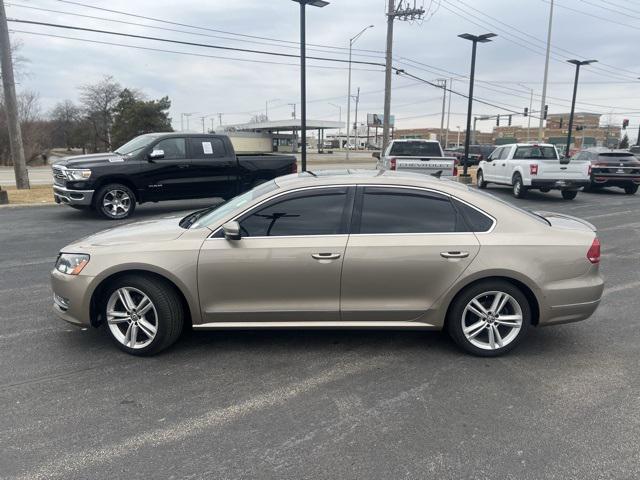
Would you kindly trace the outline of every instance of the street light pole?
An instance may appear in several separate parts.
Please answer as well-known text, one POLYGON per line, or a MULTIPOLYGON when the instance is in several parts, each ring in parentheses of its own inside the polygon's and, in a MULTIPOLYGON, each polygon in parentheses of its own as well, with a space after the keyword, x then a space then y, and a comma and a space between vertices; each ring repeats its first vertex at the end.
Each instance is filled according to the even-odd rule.
MULTIPOLYGON (((328 103, 328 104, 338 109, 339 111, 339 123, 341 123, 341 113, 342 109, 341 105, 338 105, 331 102, 328 103)), ((341 133, 341 128, 339 128, 338 136, 339 135, 340 137, 341 133)))
POLYGON ((486 43, 491 41, 490 39, 497 36, 495 33, 489 33, 481 35, 473 35, 466 33, 458 35, 461 38, 472 41, 472 51, 471 68, 469 84, 468 106, 466 126, 463 173, 461 177, 464 178, 463 182, 467 180, 469 176, 467 172, 468 168, 468 164, 470 141, 470 134, 473 100, 473 92, 475 72, 477 42, 486 43))
POLYGON ((597 60, 587 60, 581 61, 573 59, 566 61, 576 66, 573 94, 570 114, 569 121, 568 130, 567 143, 565 151, 565 158, 570 158, 570 150, 572 131, 574 116, 575 106, 576 100, 580 66, 589 64, 597 62, 597 60))
MULTIPOLYGON (((440 79, 439 81, 442 85, 443 90, 442 109, 439 140, 440 144, 442 145, 444 138, 444 122, 446 105, 447 91, 447 79, 440 79)), ((446 146, 442 147, 446 149, 446 146)))
POLYGON ((318 7, 324 7, 330 3, 324 0, 292 0, 300 5, 300 77, 301 101, 301 171, 306 171, 306 165, 307 161, 306 150, 306 17, 305 17, 307 5, 318 7))
POLYGON ((551 38, 553 14, 554 0, 550 0, 550 7, 548 27, 547 37, 546 52, 544 73, 542 94, 541 99, 541 104, 538 134, 538 141, 542 143, 543 139, 544 116, 542 113, 544 110, 546 103, 546 95, 548 76, 549 61, 550 57, 551 38))
POLYGON ((352 46, 363 33, 368 29, 374 27, 374 25, 370 25, 365 27, 356 35, 349 40, 349 51, 348 74, 348 81, 347 122, 347 143, 346 160, 349 161, 349 153, 350 131, 350 112, 351 92, 352 52, 352 46))

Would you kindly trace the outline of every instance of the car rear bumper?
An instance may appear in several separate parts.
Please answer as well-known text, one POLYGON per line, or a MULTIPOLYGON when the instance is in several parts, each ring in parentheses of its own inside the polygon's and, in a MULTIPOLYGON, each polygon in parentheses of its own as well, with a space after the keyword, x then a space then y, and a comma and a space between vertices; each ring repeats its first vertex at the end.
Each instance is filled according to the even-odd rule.
POLYGON ((574 190, 583 187, 589 186, 591 182, 587 179, 581 180, 568 179, 564 180, 550 179, 531 179, 531 188, 544 188, 568 190, 574 190))
POLYGON ((90 206, 93 200, 94 190, 72 190, 54 184, 53 191, 54 199, 56 203, 61 204, 79 205, 90 206))
POLYGON ((611 174, 599 174, 595 173, 597 174, 592 175, 591 180, 592 184, 599 185, 625 186, 626 185, 640 185, 640 176, 635 175, 611 174))
POLYGON ((604 288, 604 282, 598 271, 597 266, 592 266, 589 272, 583 276, 553 283, 547 287, 545 294, 547 307, 541 311, 539 326, 550 325, 579 321, 586 319, 594 313, 600 303, 604 288))

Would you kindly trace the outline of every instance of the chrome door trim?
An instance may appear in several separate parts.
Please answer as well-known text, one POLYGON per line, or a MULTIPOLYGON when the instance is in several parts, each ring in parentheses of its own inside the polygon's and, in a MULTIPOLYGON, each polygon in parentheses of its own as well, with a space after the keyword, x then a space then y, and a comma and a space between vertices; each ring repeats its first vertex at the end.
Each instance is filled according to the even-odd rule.
POLYGON ((431 329, 440 328, 431 324, 423 322, 405 321, 322 321, 274 322, 267 321, 263 322, 212 322, 193 325, 193 329, 198 330, 237 329, 285 328, 287 329, 296 328, 329 328, 333 329, 338 328, 386 328, 431 329))

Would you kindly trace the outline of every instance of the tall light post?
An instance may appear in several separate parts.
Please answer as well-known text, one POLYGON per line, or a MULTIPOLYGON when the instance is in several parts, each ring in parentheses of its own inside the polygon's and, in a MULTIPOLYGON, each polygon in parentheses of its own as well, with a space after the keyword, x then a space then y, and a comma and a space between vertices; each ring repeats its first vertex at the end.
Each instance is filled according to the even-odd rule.
POLYGON ((468 162, 470 142, 470 135, 473 99, 473 94, 475 71, 476 55, 477 43, 486 43, 491 41, 490 39, 497 36, 495 33, 488 33, 480 35, 473 35, 466 33, 458 35, 458 37, 472 41, 472 49, 471 68, 469 84, 468 105, 465 140, 464 161, 462 179, 462 183, 467 182, 470 178, 467 172, 468 168, 468 162))
POLYGON ((374 27, 374 25, 369 25, 364 27, 361 31, 349 40, 349 51, 348 74, 348 80, 347 113, 347 143, 346 160, 349 161, 350 128, 350 119, 351 91, 351 82, 352 74, 351 76, 352 58, 352 49, 353 45, 362 34, 368 29, 374 27))
POLYGON ((550 0, 550 6, 548 26, 544 72, 541 102, 538 136, 538 141, 542 143, 543 139, 544 115, 541 113, 544 111, 546 103, 546 95, 548 78, 548 74, 550 54, 553 16, 554 0, 550 0))
POLYGON ((565 151, 565 158, 569 158, 570 154, 569 152, 570 150, 572 131, 573 124, 577 90, 579 75, 579 71, 581 66, 586 65, 597 62, 597 60, 586 60, 582 61, 573 59, 566 61, 576 66, 573 94, 568 128, 567 145, 565 151))
MULTIPOLYGON (((341 105, 338 105, 331 102, 328 102, 328 104, 338 109, 339 111, 339 121, 341 124, 341 113, 342 109, 341 105)), ((339 137, 341 134, 341 128, 339 128, 339 133, 338 131, 339 137)))
POLYGON ((324 7, 330 3, 324 0, 292 0, 300 5, 300 53, 301 77, 300 76, 301 99, 301 170, 306 172, 306 17, 305 17, 307 5, 318 7, 324 7))
POLYGON ((275 99, 266 100, 265 103, 265 119, 268 120, 268 107, 269 103, 270 103, 281 100, 279 98, 275 98, 275 99))
MULTIPOLYGON (((530 140, 531 117, 532 113, 532 109, 533 97, 534 89, 526 86, 522 84, 517 84, 523 87, 530 90, 530 101, 528 113, 527 137, 527 142, 531 141, 530 140)), ((540 116, 542 119, 543 115, 542 110, 541 111, 540 116)))

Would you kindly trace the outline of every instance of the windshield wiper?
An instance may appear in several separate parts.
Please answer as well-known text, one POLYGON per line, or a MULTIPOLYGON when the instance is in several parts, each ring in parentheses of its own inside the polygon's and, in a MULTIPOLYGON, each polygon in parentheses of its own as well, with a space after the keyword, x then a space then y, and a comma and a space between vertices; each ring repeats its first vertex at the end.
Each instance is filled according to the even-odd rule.
POLYGON ((195 222, 208 213, 218 208, 226 202, 213 206, 198 210, 186 216, 179 222, 179 226, 188 230, 195 222))

